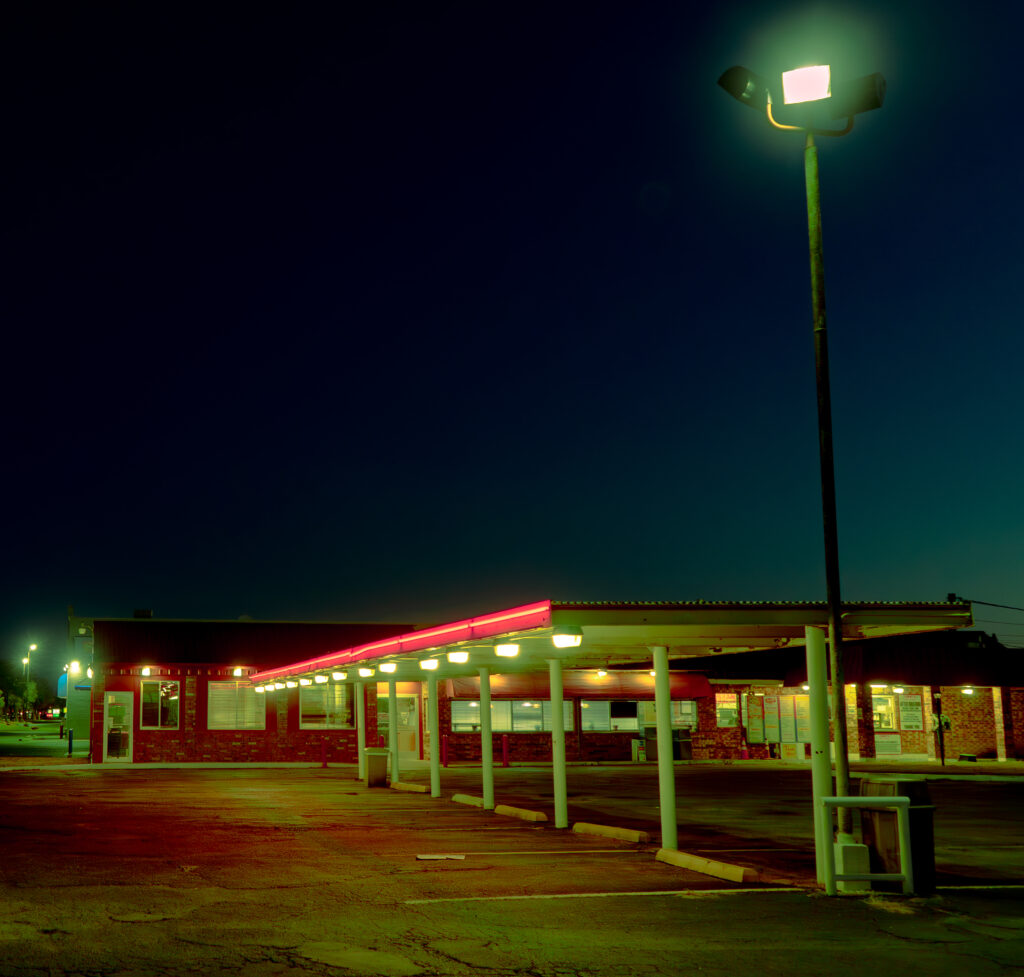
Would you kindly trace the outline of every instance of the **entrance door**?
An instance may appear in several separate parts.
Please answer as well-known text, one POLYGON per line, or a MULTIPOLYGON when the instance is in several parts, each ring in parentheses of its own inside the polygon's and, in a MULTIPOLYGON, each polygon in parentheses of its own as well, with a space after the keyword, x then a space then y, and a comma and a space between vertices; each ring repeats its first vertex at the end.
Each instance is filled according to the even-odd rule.
MULTIPOLYGON (((397 721, 397 745, 400 758, 419 758, 419 717, 417 696, 398 693, 396 697, 397 721)), ((389 702, 386 694, 378 694, 377 707, 377 726, 380 745, 384 746, 388 744, 389 702)))
POLYGON ((107 692, 104 700, 103 762, 132 762, 133 692, 107 692))

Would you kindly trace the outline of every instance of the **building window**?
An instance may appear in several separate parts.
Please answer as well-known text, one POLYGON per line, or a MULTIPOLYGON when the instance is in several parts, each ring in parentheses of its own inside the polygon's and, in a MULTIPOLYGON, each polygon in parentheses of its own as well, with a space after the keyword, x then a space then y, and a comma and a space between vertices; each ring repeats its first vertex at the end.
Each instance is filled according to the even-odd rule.
MULTIPOLYGON (((491 700, 491 732, 550 732, 552 724, 551 702, 546 700, 521 700, 517 701, 491 700)), ((480 732, 480 701, 455 700, 451 703, 452 732, 480 732)), ((573 723, 571 702, 562 700, 564 731, 572 731, 573 723)))
POLYGON ((177 729, 179 724, 179 683, 175 681, 141 681, 141 704, 140 729, 177 729))
POLYGON ((896 730, 897 728, 893 695, 878 695, 872 694, 872 708, 875 730, 896 730))
POLYGON ((638 727, 638 715, 640 703, 633 701, 611 700, 583 700, 581 704, 581 726, 583 731, 636 731, 638 727))
POLYGON ((208 729, 265 729, 265 696, 257 694, 249 683, 232 681, 212 682, 208 682, 208 729))
POLYGON ((353 709, 354 702, 349 685, 331 683, 300 687, 299 693, 300 707, 300 728, 354 728, 353 709))
POLYGON ((716 725, 720 728, 737 727, 739 713, 738 708, 738 693, 715 693, 716 715, 716 725))

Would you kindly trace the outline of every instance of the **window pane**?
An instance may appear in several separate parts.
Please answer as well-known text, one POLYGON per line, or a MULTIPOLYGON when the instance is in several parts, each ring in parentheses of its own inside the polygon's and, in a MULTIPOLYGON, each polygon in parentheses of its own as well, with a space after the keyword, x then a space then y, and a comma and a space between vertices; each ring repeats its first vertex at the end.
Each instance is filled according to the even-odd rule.
POLYGON ((738 726, 738 698, 737 693, 715 693, 716 705, 716 725, 721 728, 734 727, 738 726))
POLYGON ((697 704, 695 700, 672 701, 672 725, 674 728, 697 729, 697 704))
POLYGON ((581 726, 583 731, 607 731, 611 730, 610 721, 610 705, 609 701, 589 700, 581 701, 581 726))
POLYGON ((174 729, 178 728, 179 701, 179 682, 142 681, 141 686, 141 703, 140 728, 161 728, 174 729))
POLYGON ((544 714, 541 702, 531 701, 514 701, 512 705, 512 721, 513 729, 517 732, 538 732, 544 730, 544 714))
POLYGON ((246 682, 208 682, 208 729, 265 729, 265 696, 257 694, 252 686, 246 682))
MULTIPOLYGON (((327 683, 300 687, 300 728, 353 728, 353 708, 354 702, 348 685, 336 683, 327 683)), ((382 733, 381 724, 381 716, 378 712, 378 733, 382 733)), ((383 731, 386 732, 387 715, 385 710, 383 731)))
POLYGON ((479 701, 452 701, 451 706, 452 732, 479 732, 479 701))

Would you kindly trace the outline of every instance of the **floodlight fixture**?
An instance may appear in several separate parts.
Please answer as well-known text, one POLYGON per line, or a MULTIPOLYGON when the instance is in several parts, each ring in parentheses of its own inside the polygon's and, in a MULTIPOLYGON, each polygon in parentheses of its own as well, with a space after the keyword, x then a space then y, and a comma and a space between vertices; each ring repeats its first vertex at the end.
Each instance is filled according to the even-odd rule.
POLYGON ((451 651, 447 653, 447 658, 449 662, 456 664, 463 664, 468 662, 470 655, 469 651, 464 650, 460 651, 451 651))
POLYGON ((512 643, 504 643, 494 645, 495 656, 510 658, 518 656, 519 652, 519 645, 512 643))
POLYGON ((374 673, 374 669, 367 667, 360 667, 358 670, 358 675, 362 678, 366 678, 373 677, 374 673))
POLYGON ((764 112, 771 101, 771 97, 767 83, 761 76, 742 66, 733 66, 722 74, 718 80, 718 84, 729 94, 740 102, 753 108, 760 112, 764 112))
POLYGON ((393 662, 383 662, 379 667, 381 672, 392 674, 397 670, 397 664, 393 662))
POLYGON ((419 661, 419 667, 423 670, 431 671, 436 670, 439 666, 439 660, 435 658, 433 659, 424 659, 419 661))
POLYGON ((794 69, 781 74, 784 104, 795 104, 821 100, 831 97, 831 71, 829 65, 818 65, 794 69))
POLYGON ((313 684, 312 680, 308 678, 299 678, 299 685, 302 687, 307 687, 313 684))
POLYGON ((331 675, 332 679, 337 682, 340 681, 344 681, 347 677, 347 671, 334 671, 331 675))
POLYGON ((293 689, 297 687, 298 683, 292 680, 288 680, 284 683, 287 689, 293 689))
POLYGON ((329 679, 327 675, 321 673, 314 676, 314 681, 318 684, 323 684, 327 683, 329 679))

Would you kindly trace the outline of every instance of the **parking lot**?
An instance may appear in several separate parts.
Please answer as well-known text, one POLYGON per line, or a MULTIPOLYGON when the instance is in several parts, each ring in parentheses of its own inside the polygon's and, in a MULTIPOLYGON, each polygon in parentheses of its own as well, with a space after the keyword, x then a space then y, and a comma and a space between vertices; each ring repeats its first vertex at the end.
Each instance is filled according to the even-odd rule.
MULTIPOLYGON (((927 966, 935 973, 995 974, 1023 958, 1020 888, 966 889, 965 885, 1012 886, 1024 879, 1019 838, 1021 783, 934 783, 941 892, 931 899, 858 898, 826 899, 813 887, 807 770, 679 767, 680 848, 757 867, 763 880, 745 887, 656 862, 652 845, 629 844, 493 814, 450 801, 454 791, 472 793, 480 770, 457 767, 444 771, 445 798, 362 786, 347 767, 109 769, 82 765, 1 773, 4 901, 0 927, 0 972, 19 977, 84 974, 526 974, 735 973, 744 954, 765 974, 820 973, 821 954, 830 953, 832 973, 855 973, 872 964, 927 966), (994 854, 961 856, 973 837, 986 841, 994 854)), ((580 767, 570 769, 570 818, 658 830, 656 772, 650 767, 580 767)), ((496 771, 498 802, 543 808, 550 794, 550 770, 514 767, 496 771)), ((425 770, 410 770, 402 777, 425 783, 425 770)))

